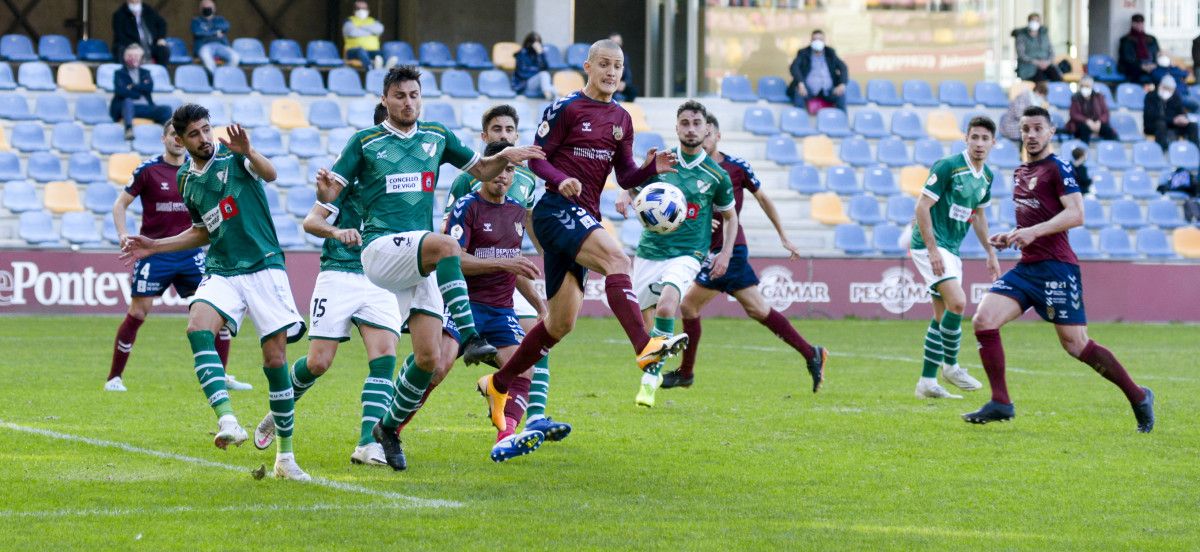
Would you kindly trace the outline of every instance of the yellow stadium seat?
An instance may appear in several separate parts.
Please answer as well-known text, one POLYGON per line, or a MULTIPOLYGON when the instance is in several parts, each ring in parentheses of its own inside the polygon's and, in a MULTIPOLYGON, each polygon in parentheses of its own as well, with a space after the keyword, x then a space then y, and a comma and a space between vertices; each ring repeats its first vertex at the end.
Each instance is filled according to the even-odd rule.
POLYGON ((515 42, 498 42, 493 45, 492 52, 492 63, 499 69, 509 71, 515 70, 515 54, 521 49, 521 45, 515 42))
POLYGON ((947 109, 939 109, 928 113, 926 120, 926 129, 930 136, 936 140, 945 141, 961 140, 964 138, 961 130, 959 129, 958 122, 953 112, 947 109))
MULTIPOLYGON (((628 102, 620 104, 630 114, 635 132, 640 132, 651 131, 652 129, 648 122, 645 112, 640 105, 628 102)), ((576 90, 583 87, 582 77, 580 77, 579 86, 576 90)))
POLYGON ((1172 239, 1175 251, 1183 257, 1195 259, 1200 258, 1200 228, 1190 227, 1182 227, 1175 230, 1172 239))
POLYGON ((620 241, 619 228, 610 220, 606 218, 602 218, 601 223, 602 227, 609 232, 610 235, 617 240, 618 244, 620 241))
POLYGON ((909 165, 900 170, 900 186, 902 191, 907 194, 914 197, 919 197, 921 194, 929 174, 929 170, 923 166, 917 165, 909 165))
POLYGON ((128 184, 133 172, 141 163, 141 159, 139 155, 135 153, 121 153, 110 155, 108 163, 108 177, 111 182, 120 186, 124 186, 128 184))
POLYGON ((817 167, 825 168, 842 164, 840 159, 835 150, 834 144, 830 138, 824 135, 814 135, 804 138, 802 145, 803 155, 805 162, 810 165, 817 167))
POLYGON ((135 117, 134 119, 133 126, 152 125, 158 125, 154 120, 147 118, 141 118, 135 117))
POLYGON ((0 151, 10 151, 11 147, 9 142, 5 131, 3 127, 0 127, 0 151))
MULTIPOLYGON (((556 72, 553 76, 553 85, 558 96, 565 96, 582 89, 585 84, 583 77, 577 72, 569 70, 556 72)), ((636 119, 635 122, 635 130, 639 130, 636 127, 636 119)), ((628 111, 628 104, 625 106, 628 111)))
POLYGON ((44 204, 46 208, 55 214, 84 210, 78 189, 75 183, 71 182, 51 182, 46 185, 44 193, 44 204))
POLYGON ((1035 83, 1028 81, 1018 81, 1011 85, 1008 91, 1008 94, 1010 101, 1020 95, 1033 89, 1035 83))
POLYGON ((811 199, 811 210, 813 219, 823 224, 830 225, 842 224, 851 222, 845 212, 844 206, 841 200, 837 194, 832 192, 821 192, 813 195, 811 199))
POLYGON ((273 126, 278 128, 287 130, 307 127, 309 126, 303 106, 297 100, 289 98, 281 98, 273 101, 271 105, 271 111, 270 120, 273 126))
POLYGON ((1083 65, 1081 61, 1072 57, 1064 55, 1059 57, 1055 62, 1056 64, 1065 60, 1070 64, 1071 69, 1069 73, 1063 74, 1063 80, 1068 83, 1077 82, 1085 73, 1083 65))
POLYGON ((57 73, 57 83, 59 87, 69 92, 93 92, 97 90, 90 70, 85 64, 77 62, 69 62, 59 66, 57 73))

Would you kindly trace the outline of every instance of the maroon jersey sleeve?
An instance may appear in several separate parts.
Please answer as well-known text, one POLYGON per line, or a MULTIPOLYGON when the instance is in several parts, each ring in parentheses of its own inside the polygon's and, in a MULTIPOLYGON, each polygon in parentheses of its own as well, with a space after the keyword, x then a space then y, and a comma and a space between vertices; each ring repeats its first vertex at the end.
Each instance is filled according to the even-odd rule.
POLYGON ((548 188, 552 188, 557 192, 557 185, 570 177, 550 162, 551 159, 562 145, 570 126, 570 116, 567 112, 568 102, 572 95, 559 100, 547 107, 535 136, 535 144, 541 147, 545 155, 545 160, 536 159, 529 161, 529 167, 536 175, 544 180, 548 188))
POLYGON ((131 176, 129 181, 124 189, 125 192, 134 197, 140 196, 143 188, 145 177, 148 172, 144 170, 155 161, 153 159, 143 163, 135 169, 131 176))
POLYGON ((633 145, 633 126, 631 116, 622 107, 620 111, 622 118, 620 124, 626 129, 618 143, 614 161, 614 168, 618 185, 625 189, 630 189, 644 184, 650 179, 654 177, 657 173, 653 163, 648 163, 644 169, 640 169, 633 155, 632 149, 633 145))

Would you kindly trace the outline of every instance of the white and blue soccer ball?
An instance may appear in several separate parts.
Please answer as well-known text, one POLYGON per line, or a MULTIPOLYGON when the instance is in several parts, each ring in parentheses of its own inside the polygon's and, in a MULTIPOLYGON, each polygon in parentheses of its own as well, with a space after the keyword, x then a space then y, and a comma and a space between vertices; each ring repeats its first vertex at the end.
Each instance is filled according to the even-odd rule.
POLYGON ((633 205, 635 211, 644 228, 651 232, 659 234, 667 234, 677 229, 687 217, 687 206, 686 199, 683 193, 677 186, 661 182, 647 185, 634 200, 633 205))

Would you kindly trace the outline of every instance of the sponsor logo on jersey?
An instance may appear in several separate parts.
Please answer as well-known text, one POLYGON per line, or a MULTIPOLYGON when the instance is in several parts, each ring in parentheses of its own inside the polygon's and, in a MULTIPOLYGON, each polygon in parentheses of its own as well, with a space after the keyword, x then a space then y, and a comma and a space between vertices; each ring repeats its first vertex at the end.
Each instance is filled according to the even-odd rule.
POLYGON ((452 226, 449 233, 452 238, 456 240, 460 239, 463 235, 464 231, 461 225, 457 225, 452 226))
POLYGON ((851 303, 870 303, 882 305, 884 309, 893 314, 901 314, 911 309, 915 303, 928 303, 932 300, 928 287, 918 282, 910 270, 904 268, 894 267, 886 269, 883 273, 880 282, 852 282, 849 289, 851 303))
POLYGON ((486 232, 492 232, 492 224, 489 222, 483 222, 483 231, 486 232))
POLYGON ((238 214, 239 210, 235 199, 231 196, 227 196, 219 202, 218 206, 220 210, 222 220, 229 220, 238 214))
POLYGON ((592 132, 591 123, 586 121, 582 122, 582 126, 581 131, 584 132, 592 132))
POLYGON ((386 176, 386 193, 429 192, 433 190, 434 184, 433 172, 418 172, 394 174, 390 174, 386 176))
POLYGON ((549 133, 550 129, 549 122, 544 120, 539 126, 537 133, 539 137, 545 137, 549 133))
MULTIPOLYGON (((825 282, 794 281, 792 271, 782 266, 773 265, 767 267, 762 271, 758 288, 769 306, 782 312, 794 303, 827 303, 831 302, 828 286, 825 282)), ((728 300, 737 301, 733 296, 728 296, 728 300)))

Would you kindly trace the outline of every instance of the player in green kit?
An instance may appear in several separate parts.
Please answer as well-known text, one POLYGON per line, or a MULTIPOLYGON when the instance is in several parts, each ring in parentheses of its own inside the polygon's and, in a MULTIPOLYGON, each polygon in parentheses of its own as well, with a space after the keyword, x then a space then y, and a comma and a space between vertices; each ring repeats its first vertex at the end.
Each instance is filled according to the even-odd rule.
POLYGON ((971 391, 979 389, 981 384, 958 365, 957 359, 961 338, 961 323, 967 300, 962 285, 962 263, 958 249, 971 227, 987 252, 987 268, 993 281, 999 277, 1000 269, 994 248, 988 244, 988 224, 984 209, 990 204, 993 173, 985 162, 995 142, 995 123, 987 117, 975 117, 968 122, 967 149, 961 153, 943 159, 934 164, 915 211, 915 226, 910 245, 913 263, 931 290, 934 312, 925 337, 923 370, 915 390, 917 398, 963 398, 949 392, 936 382, 939 367, 944 379, 960 389, 971 391))
POLYGON ((382 446, 388 463, 396 471, 406 467, 396 429, 420 403, 442 355, 439 345, 443 310, 448 310, 462 339, 464 361, 468 364, 493 361, 497 350, 483 339, 475 329, 460 263, 461 248, 452 237, 433 232, 433 191, 440 165, 448 162, 484 181, 492 179, 508 165, 544 157, 539 147, 514 147, 484 158, 462 145, 456 136, 441 124, 418 121, 422 101, 419 70, 410 66, 392 68, 385 77, 382 100, 389 117, 379 125, 357 132, 348 142, 330 171, 318 175, 318 198, 329 203, 351 186, 357 187, 362 207, 364 244, 361 255, 364 272, 370 282, 397 295, 401 317, 407 317, 413 344, 414 363, 404 368, 396 379, 396 395, 372 434, 382 446))
POLYGON ((237 124, 228 127, 228 140, 214 141, 207 108, 187 103, 176 110, 171 121, 178 139, 191 155, 178 171, 177 184, 194 226, 171 238, 153 239, 138 235, 128 238, 121 257, 127 261, 158 253, 210 245, 206 259, 206 274, 190 303, 187 334, 194 357, 195 373, 219 421, 213 444, 224 450, 229 444, 239 445, 249 437, 235 418, 226 387, 224 370, 215 349, 214 336, 224 326, 235 336, 247 311, 259 334, 269 389, 269 406, 279 435, 274 473, 277 478, 304 480, 311 478, 297 466, 292 449, 294 414, 293 390, 286 360, 286 343, 302 338, 306 327, 296 308, 266 198, 264 183, 276 179, 276 171, 268 159, 252 148, 248 134, 237 124))
MULTIPOLYGON (((736 240, 738 224, 732 183, 728 173, 706 154, 703 145, 711 130, 707 122, 708 111, 702 104, 690 99, 677 109, 677 135, 681 144, 675 151, 678 161, 673 167, 677 172, 659 174, 655 180, 677 186, 683 193, 687 202, 686 218, 679 228, 669 234, 657 234, 644 229, 639 241, 634 262, 633 285, 646 327, 653 328, 650 336, 672 336, 680 300, 690 287, 701 269, 701 263, 708 255, 711 238, 714 209, 722 214, 724 243, 732 243, 736 240)), ((654 407, 655 393, 662 382, 662 360, 646 366, 635 401, 639 406, 654 407)), ((722 249, 714 259, 711 274, 717 279, 728 269, 733 248, 722 249)), ((628 194, 624 192, 618 204, 623 208, 628 204, 628 194)))

